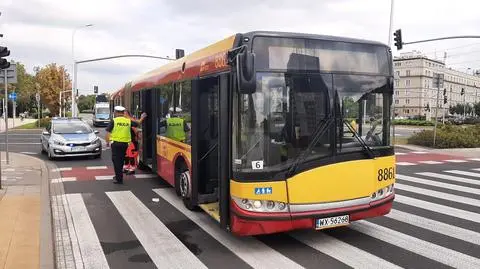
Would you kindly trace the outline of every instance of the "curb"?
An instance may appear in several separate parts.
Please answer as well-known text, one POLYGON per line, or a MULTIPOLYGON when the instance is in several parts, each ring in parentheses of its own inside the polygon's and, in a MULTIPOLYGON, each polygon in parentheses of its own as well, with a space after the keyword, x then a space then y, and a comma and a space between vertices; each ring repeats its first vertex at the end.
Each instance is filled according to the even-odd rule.
POLYGON ((41 190, 42 196, 41 198, 42 202, 42 206, 45 210, 42 211, 41 222, 40 247, 40 268, 43 269, 52 268, 56 268, 54 261, 53 234, 52 210, 51 206, 50 189, 50 173, 47 165, 45 161, 42 161, 42 179, 41 190))

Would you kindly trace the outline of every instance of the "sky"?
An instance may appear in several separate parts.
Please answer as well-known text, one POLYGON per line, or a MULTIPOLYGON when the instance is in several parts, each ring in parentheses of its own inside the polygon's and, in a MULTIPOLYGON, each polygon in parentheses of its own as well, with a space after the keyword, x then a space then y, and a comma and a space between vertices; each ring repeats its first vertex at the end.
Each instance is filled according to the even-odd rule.
MULTIPOLYGON (((126 54, 143 54, 174 58, 176 48, 184 49, 187 54, 234 34, 256 30, 284 31, 341 36, 373 40, 388 44, 390 38, 393 46, 393 35, 389 36, 390 10, 390 0, 300 0, 293 1, 281 0, 247 0, 241 1, 217 0, 71 0, 0 0, 0 32, 4 36, 0 39, 1 45, 9 48, 11 55, 7 58, 23 63, 29 73, 33 73, 34 67, 54 63, 65 66, 70 73, 73 69, 72 38, 74 30, 74 56, 77 61, 126 54), (91 23, 92 27, 81 27, 91 23)), ((394 0, 393 30, 401 28, 404 42, 455 35, 480 35, 480 17, 478 13, 480 2, 475 0, 394 0)), ((140 58, 122 58, 79 65, 77 86, 82 94, 93 94, 93 87, 97 84, 100 93, 115 91, 127 82, 142 74, 167 63, 167 60, 140 58)), ((456 39, 404 46, 400 52, 392 48, 394 55, 414 50, 418 50, 433 58, 442 58, 447 51, 447 65, 464 72, 480 69, 480 39, 456 39)))

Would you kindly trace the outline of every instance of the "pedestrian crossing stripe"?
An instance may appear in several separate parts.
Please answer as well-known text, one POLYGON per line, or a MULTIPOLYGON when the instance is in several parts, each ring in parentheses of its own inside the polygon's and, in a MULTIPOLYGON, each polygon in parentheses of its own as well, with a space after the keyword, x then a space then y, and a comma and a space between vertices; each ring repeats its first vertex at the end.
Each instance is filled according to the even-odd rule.
MULTIPOLYGON (((380 268, 399 268, 412 267, 407 255, 418 255, 412 258, 420 267, 435 268, 440 264, 457 268, 480 268, 480 187, 462 187, 457 183, 480 182, 474 174, 466 173, 457 173, 453 177, 450 169, 436 173, 423 172, 411 174, 397 174, 396 194, 393 208, 390 213, 383 217, 357 221, 342 229, 325 231, 299 230, 286 233, 284 235, 309 248, 316 253, 329 257, 343 265, 358 268, 369 268, 373 265, 380 268), (398 254, 372 251, 362 240, 370 238, 379 249, 401 249, 406 251, 398 254), (349 231, 358 233, 361 237, 342 238, 341 234, 349 231), (452 190, 473 194, 468 197, 450 193, 446 190, 452 190), (439 174, 447 177, 450 183, 435 181, 439 174), (451 238, 456 243, 438 242, 438 238, 451 238), (398 227, 397 222, 410 226, 410 228, 398 227), (431 212, 437 214, 434 218, 424 212, 431 212)), ((160 201, 147 206, 151 197, 141 199, 137 191, 110 191, 105 193, 104 198, 126 223, 151 260, 152 265, 162 268, 217 268, 209 266, 210 260, 201 255, 194 255, 191 249, 185 245, 184 235, 193 236, 191 232, 180 234, 171 232, 172 224, 164 223, 158 214, 170 214, 164 209, 176 210, 189 222, 198 226, 206 236, 210 237, 236 256, 250 268, 293 268, 318 267, 323 264, 320 256, 309 261, 302 260, 284 245, 280 242, 265 240, 261 237, 237 237, 222 229, 206 213, 187 210, 172 188, 153 188, 152 197, 159 197, 160 201), (162 211, 154 213, 152 207, 161 207, 162 211)), ((111 268, 100 242, 91 218, 102 216, 101 212, 93 214, 86 209, 84 200, 89 194, 67 194, 52 198, 52 204, 58 209, 62 202, 68 215, 67 219, 70 223, 65 231, 78 243, 72 245, 70 249, 78 267, 91 268, 111 268)), ((53 213, 55 224, 59 219, 58 210, 53 213)), ((281 235, 272 235, 267 238, 274 238, 281 235)), ((229 264, 226 260, 222 265, 229 264)))

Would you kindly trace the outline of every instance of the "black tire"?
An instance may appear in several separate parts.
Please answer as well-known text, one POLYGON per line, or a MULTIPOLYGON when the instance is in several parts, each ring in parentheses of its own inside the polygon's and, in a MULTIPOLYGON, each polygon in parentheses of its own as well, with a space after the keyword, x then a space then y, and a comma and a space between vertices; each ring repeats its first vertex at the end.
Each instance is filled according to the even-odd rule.
POLYGON ((191 180, 190 173, 187 166, 186 165, 182 160, 181 162, 177 164, 175 176, 175 187, 176 191, 179 190, 180 194, 179 194, 182 199, 184 204, 186 208, 192 211, 196 211, 198 207, 194 204, 193 203, 191 199, 191 190, 188 189, 191 188, 191 180), (182 184, 184 184, 184 190, 182 193, 182 184))

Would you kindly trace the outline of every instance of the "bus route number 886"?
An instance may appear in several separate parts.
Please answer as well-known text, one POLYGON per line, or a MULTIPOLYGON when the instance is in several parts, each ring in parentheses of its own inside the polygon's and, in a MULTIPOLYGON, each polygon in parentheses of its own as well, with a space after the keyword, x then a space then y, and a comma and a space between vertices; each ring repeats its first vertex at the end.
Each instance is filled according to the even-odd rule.
POLYGON ((382 168, 377 171, 377 177, 378 181, 382 181, 393 180, 395 177, 395 169, 394 167, 391 167, 387 168, 382 168))

